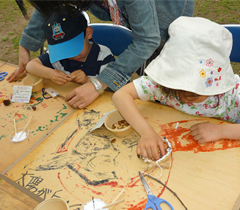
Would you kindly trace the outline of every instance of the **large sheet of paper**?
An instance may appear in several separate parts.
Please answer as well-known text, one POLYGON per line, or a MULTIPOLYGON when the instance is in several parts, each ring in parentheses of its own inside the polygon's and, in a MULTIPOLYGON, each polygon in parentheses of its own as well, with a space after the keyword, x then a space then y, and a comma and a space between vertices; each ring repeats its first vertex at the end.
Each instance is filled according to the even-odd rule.
MULTIPOLYGON (((121 209, 138 210, 143 209, 147 201, 147 195, 139 178, 138 171, 145 171, 149 165, 136 155, 136 147, 140 137, 134 132, 125 138, 118 138, 108 131, 104 126, 91 132, 90 131, 105 113, 115 109, 111 97, 111 93, 106 92, 91 105, 82 110, 78 110, 41 143, 36 149, 31 152, 21 161, 7 171, 6 176, 43 198, 60 197, 67 201, 71 210, 76 210, 81 208, 83 204, 95 198, 103 199, 108 204, 125 188, 125 193, 120 197, 125 199, 124 203, 117 205, 114 209, 121 209)), ((209 121, 218 124, 223 122, 218 120, 187 115, 171 108, 156 103, 146 102, 141 102, 137 100, 136 104, 143 115, 159 134, 166 137, 172 143, 173 151, 171 157, 167 162, 170 167, 162 169, 161 181, 174 190, 189 210, 211 210, 216 209, 221 210, 232 209, 239 194, 240 184, 240 152, 240 141, 221 140, 215 143, 209 143, 201 145, 194 141, 189 132, 190 126, 196 123, 209 121)), ((147 182, 155 195, 164 199, 171 203, 174 209, 180 210, 184 208, 177 198, 167 189, 152 179, 146 177, 147 182)), ((160 174, 160 168, 153 168, 149 174, 157 178, 160 174)))
MULTIPOLYGON (((6 78, 0 82, 0 143, 1 147, 0 158, 0 172, 2 172, 13 163, 30 148, 40 139, 49 133, 49 131, 59 124, 66 116, 75 110, 67 104, 61 97, 44 99, 43 91, 33 92, 29 103, 12 103, 8 106, 3 105, 3 101, 7 99, 11 100, 14 86, 18 85, 22 85, 21 81, 24 76, 18 78, 16 82, 9 83, 6 78), (14 132, 14 117, 16 122, 16 128, 24 128, 28 121, 31 116, 33 116, 30 124, 28 127, 30 132, 28 138, 21 142, 17 143, 11 142, 9 138, 12 132, 14 132), (31 108, 34 106, 37 107, 35 111, 31 108)), ((73 83, 69 83, 61 87, 53 84, 50 80, 45 80, 45 88, 51 87, 59 92, 65 96, 73 89, 79 85, 73 83)), ((9 76, 17 67, 9 64, 0 64, 0 72, 7 72, 9 76)), ((45 97, 49 97, 49 95, 45 95, 45 97)))

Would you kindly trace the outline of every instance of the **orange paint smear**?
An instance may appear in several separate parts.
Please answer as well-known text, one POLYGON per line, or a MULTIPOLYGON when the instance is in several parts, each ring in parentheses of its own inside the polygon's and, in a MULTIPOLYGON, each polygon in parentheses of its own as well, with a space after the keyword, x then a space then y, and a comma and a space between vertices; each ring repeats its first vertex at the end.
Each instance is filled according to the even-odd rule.
POLYGON ((159 125, 161 129, 160 135, 165 137, 171 142, 172 146, 173 152, 180 151, 193 151, 194 153, 203 152, 211 152, 217 150, 224 150, 233 148, 240 147, 240 141, 232 140, 222 140, 215 142, 211 142, 203 144, 199 144, 198 142, 194 140, 190 133, 190 128, 187 128, 181 127, 181 124, 185 124, 189 122, 190 121, 195 121, 193 120, 186 120, 182 121, 178 121, 179 125, 177 129, 176 130, 175 126, 177 122, 173 122, 162 125, 159 125))
POLYGON ((146 199, 141 201, 138 203, 138 204, 132 207, 128 208, 128 210, 140 210, 144 209, 144 208, 147 203, 148 199, 146 199))

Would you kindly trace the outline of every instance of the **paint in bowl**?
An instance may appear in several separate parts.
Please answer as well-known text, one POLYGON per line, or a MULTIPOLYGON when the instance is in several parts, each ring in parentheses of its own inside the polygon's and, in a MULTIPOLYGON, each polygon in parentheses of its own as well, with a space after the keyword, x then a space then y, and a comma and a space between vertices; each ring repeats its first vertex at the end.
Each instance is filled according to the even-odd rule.
POLYGON ((11 142, 18 143, 16 142, 20 142, 24 140, 28 137, 29 133, 29 129, 26 129, 23 133, 23 129, 25 128, 19 128, 16 130, 16 134, 15 131, 12 132, 9 138, 11 142))

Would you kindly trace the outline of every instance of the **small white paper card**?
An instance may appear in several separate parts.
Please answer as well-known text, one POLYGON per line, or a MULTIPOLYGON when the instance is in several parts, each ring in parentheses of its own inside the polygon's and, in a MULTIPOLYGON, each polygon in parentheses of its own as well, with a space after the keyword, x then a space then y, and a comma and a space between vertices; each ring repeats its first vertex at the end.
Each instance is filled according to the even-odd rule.
POLYGON ((14 86, 13 91, 12 102, 29 103, 30 101, 30 100, 32 93, 32 86, 14 86))
POLYGON ((117 110, 114 110, 107 113, 104 113, 102 117, 90 131, 91 133, 94 129, 95 130, 101 127, 104 123, 107 116, 111 113, 117 110))

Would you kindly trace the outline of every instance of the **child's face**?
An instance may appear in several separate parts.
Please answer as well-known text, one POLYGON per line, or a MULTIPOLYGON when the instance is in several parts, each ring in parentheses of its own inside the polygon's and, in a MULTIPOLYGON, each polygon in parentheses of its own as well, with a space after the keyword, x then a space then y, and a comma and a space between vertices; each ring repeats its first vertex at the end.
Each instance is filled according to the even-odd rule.
POLYGON ((181 97, 181 102, 185 104, 186 103, 200 103, 207 99, 209 97, 207 96, 203 96, 199 95, 199 96, 193 98, 189 97, 181 97))
POLYGON ((91 48, 91 44, 89 42, 87 38, 87 37, 86 35, 84 41, 84 45, 83 49, 80 54, 74 57, 68 59, 70 60, 74 60, 82 62, 85 62, 87 58, 91 48))
POLYGON ((89 42, 90 41, 88 40, 92 38, 92 34, 93 32, 92 27, 87 27, 86 29, 86 33, 84 41, 84 45, 83 49, 80 54, 74 57, 68 59, 73 60, 74 60, 82 62, 85 62, 91 49, 91 45, 92 46, 89 42))

